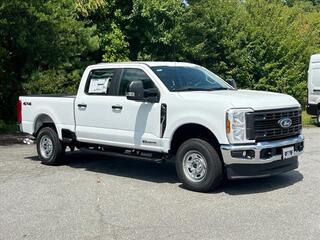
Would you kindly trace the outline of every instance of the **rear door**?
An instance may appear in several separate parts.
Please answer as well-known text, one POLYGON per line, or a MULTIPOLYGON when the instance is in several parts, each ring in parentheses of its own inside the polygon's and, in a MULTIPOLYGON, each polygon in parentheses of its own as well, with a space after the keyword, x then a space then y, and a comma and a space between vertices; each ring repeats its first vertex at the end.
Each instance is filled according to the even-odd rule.
POLYGON ((120 75, 122 69, 114 68, 106 68, 104 69, 95 69, 90 72, 84 88, 84 92, 79 92, 75 102, 76 131, 77 137, 79 141, 101 144, 110 144, 121 141, 122 139, 115 135, 114 131, 117 127, 117 123, 118 119, 114 117, 114 112, 118 110, 113 108, 118 98, 115 93, 117 85, 117 79, 120 75))
POLYGON ((316 104, 320 103, 320 57, 317 62, 316 60, 311 60, 309 71, 308 82, 308 91, 309 93, 308 98, 309 104, 316 104))

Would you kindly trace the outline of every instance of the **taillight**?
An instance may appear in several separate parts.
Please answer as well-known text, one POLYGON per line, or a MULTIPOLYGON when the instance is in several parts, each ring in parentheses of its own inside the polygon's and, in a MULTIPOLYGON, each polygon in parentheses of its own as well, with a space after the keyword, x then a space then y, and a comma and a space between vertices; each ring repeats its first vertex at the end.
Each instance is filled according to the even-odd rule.
POLYGON ((21 100, 18 100, 16 105, 17 115, 17 122, 20 123, 21 123, 22 119, 22 104, 21 100))

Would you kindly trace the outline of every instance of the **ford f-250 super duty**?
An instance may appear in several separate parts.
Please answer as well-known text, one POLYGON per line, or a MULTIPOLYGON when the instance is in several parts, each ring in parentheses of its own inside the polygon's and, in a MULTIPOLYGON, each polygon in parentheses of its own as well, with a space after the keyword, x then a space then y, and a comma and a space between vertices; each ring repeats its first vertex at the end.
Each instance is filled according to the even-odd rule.
POLYGON ((178 176, 186 188, 197 191, 207 191, 219 185, 225 176, 231 179, 269 176, 298 168, 298 156, 303 152, 304 140, 302 133, 300 104, 292 97, 284 94, 258 91, 238 90, 208 70, 196 64, 172 62, 132 62, 130 63, 103 63, 87 67, 82 77, 76 96, 63 96, 49 95, 20 97, 17 106, 21 131, 33 135, 36 139, 38 155, 44 164, 53 165, 60 163, 63 158, 66 147, 79 149, 86 148, 134 155, 140 158, 157 159, 174 159, 178 176))

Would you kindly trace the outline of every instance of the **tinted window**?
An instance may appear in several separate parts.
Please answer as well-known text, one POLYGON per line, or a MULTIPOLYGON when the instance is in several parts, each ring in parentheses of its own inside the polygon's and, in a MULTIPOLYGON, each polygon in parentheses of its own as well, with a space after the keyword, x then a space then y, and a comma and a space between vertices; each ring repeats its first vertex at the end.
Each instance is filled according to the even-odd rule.
POLYGON ((155 86, 153 82, 143 70, 139 69, 135 69, 131 68, 133 69, 124 69, 123 72, 120 83, 119 91, 119 95, 121 96, 125 96, 128 90, 129 85, 132 81, 141 80, 143 84, 144 88, 144 89, 148 89, 155 88, 155 86))
POLYGON ((207 90, 212 91, 210 90, 232 89, 230 86, 219 77, 208 70, 204 68, 197 66, 155 66, 157 67, 150 67, 170 91, 180 91, 207 90))
POLYGON ((109 95, 110 93, 110 89, 115 73, 115 69, 100 69, 98 70, 94 70, 90 72, 86 88, 86 93, 93 95, 109 95))

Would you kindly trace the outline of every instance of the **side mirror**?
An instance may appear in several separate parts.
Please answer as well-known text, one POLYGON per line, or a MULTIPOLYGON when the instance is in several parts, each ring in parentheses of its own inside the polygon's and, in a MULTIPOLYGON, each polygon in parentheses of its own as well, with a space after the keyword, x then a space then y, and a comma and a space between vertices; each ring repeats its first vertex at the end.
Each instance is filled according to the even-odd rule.
POLYGON ((126 95, 128 100, 141 101, 155 103, 155 102, 159 102, 159 93, 157 89, 155 88, 145 90, 143 86, 143 84, 141 80, 135 80, 137 81, 132 81, 129 85, 127 95, 126 95))
POLYGON ((237 85, 235 80, 233 79, 227 79, 226 82, 230 85, 236 89, 237 89, 237 85))
POLYGON ((127 98, 128 100, 143 101, 144 99, 144 89, 142 81, 138 80, 136 81, 132 81, 129 85, 127 94, 127 98))

